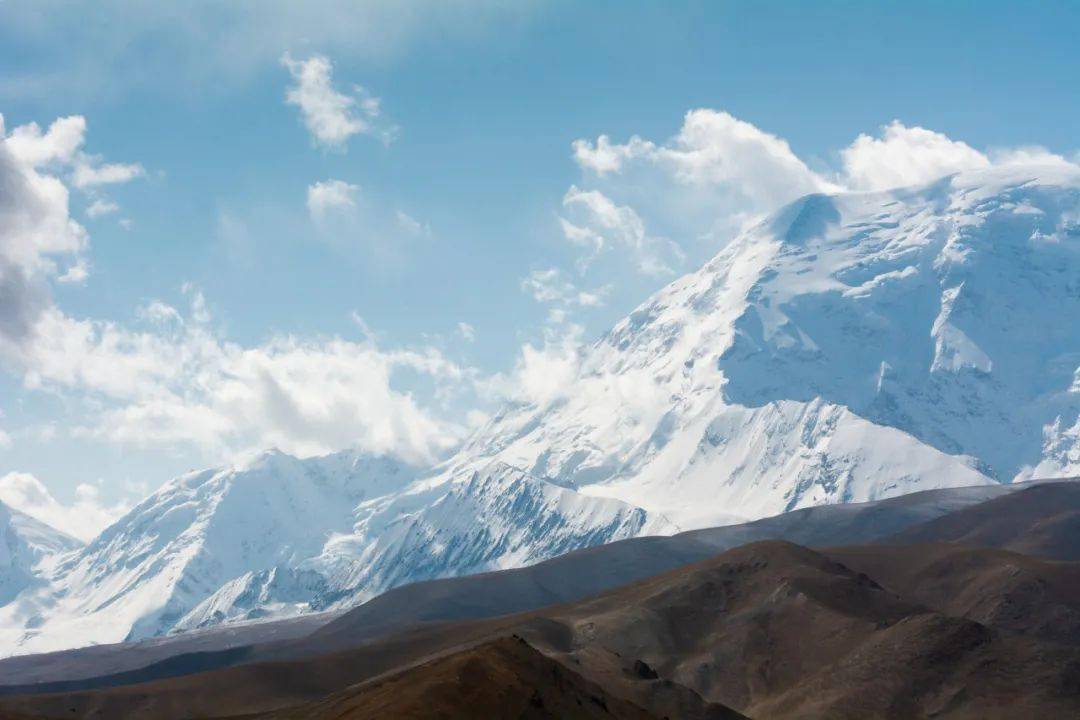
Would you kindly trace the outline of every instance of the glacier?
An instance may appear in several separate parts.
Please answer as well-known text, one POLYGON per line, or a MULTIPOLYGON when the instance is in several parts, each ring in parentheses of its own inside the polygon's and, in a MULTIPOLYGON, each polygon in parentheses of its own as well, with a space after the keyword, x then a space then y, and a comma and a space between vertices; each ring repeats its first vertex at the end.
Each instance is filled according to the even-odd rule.
POLYGON ((83 548, 72 548, 35 568, 0 609, 0 646, 10 653, 27 653, 347 607, 401 583, 523 565, 578 548, 630 537, 733 523, 814 505, 872 500, 933 488, 1080 474, 1080 168, 1061 162, 1054 165, 1002 165, 954 175, 917 188, 807 195, 737 236, 703 267, 660 290, 580 354, 575 379, 542 403, 508 403, 449 457, 430 468, 353 451, 302 460, 273 451, 172 480, 83 548))

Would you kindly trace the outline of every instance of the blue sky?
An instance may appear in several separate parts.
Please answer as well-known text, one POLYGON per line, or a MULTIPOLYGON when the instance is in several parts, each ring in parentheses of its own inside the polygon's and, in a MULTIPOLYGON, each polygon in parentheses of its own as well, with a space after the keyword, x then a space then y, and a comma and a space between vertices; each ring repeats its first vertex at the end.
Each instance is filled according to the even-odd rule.
POLYGON ((1067 158, 1076 154, 1078 6, 1074 3, 635 2, 182 4, 0 2, 0 108, 7 134, 36 122, 43 137, 56 119, 78 115, 86 122, 77 151, 30 168, 67 186, 67 216, 85 230, 81 248, 34 249, 35 265, 21 264, 64 338, 79 326, 94 336, 65 348, 0 333, 0 476, 18 477, 23 498, 46 487, 55 503, 104 517, 175 474, 270 443, 304 454, 353 444, 421 458, 444 451, 493 407, 532 383, 662 285, 714 254, 738 227, 803 189, 855 186, 853 142, 863 133, 879 167, 889 138, 925 149, 927 161, 904 180, 1030 145, 1067 158), (325 115, 325 91, 348 99, 343 116, 356 127, 329 141, 306 127, 303 103, 287 102, 287 92, 305 90, 294 74, 320 58, 328 64, 328 85, 306 89, 325 115), (774 157, 783 141, 802 166, 778 186, 773 169, 729 152, 725 137, 744 128, 723 112, 768 136, 753 147, 774 157), (695 108, 716 111, 702 119, 713 174, 687 179, 686 164, 686 114, 695 108), (601 134, 623 149, 634 135, 653 148, 629 153, 617 171, 572 145, 596 150, 601 134), (125 182, 75 181, 79 165, 100 171, 112 164, 130 168, 125 182), (308 196, 319 182, 329 205, 313 210, 308 196), (185 355, 183 373, 151 367, 185 355), (86 277, 62 282, 66 268, 82 263, 86 277), (306 409, 305 382, 322 388, 306 409), (276 377, 272 399, 259 378, 276 377), (378 116, 363 102, 378 97, 378 116))

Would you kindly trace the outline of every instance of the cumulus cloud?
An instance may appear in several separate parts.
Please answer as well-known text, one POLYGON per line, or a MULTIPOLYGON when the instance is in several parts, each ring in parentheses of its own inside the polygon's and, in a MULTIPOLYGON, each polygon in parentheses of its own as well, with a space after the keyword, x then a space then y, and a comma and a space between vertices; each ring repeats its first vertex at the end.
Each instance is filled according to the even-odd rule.
POLYGON ((428 378, 438 388, 453 388, 471 383, 473 371, 455 364, 434 348, 383 349, 370 337, 358 342, 336 337, 309 339, 278 335, 259 345, 247 347, 228 341, 214 332, 202 294, 189 288, 190 307, 186 313, 157 300, 139 311, 148 328, 131 329, 112 322, 73 319, 52 308, 39 321, 35 342, 23 352, 24 383, 31 388, 80 393, 102 408, 76 433, 123 444, 196 447, 215 459, 243 450, 274 446, 299 455, 319 454, 348 446, 419 460, 430 460, 457 441, 462 428, 396 385, 402 371, 428 378))
POLYGON ((83 120, 64 119, 55 123, 46 134, 35 125, 18 127, 7 136, 0 116, 0 349, 20 345, 31 332, 41 314, 50 304, 49 279, 64 274, 64 264, 75 264, 87 245, 86 231, 68 215, 69 197, 67 188, 59 178, 43 169, 51 164, 69 162, 82 140, 83 120))
POLYGON ((920 127, 908 127, 895 120, 882 129, 880 138, 860 134, 851 145, 841 151, 842 165, 842 181, 846 187, 857 190, 879 190, 926 183, 956 172, 987 167, 991 163, 987 156, 963 142, 952 140, 943 134, 920 127))
POLYGON ((15 128, 4 141, 10 152, 24 165, 38 169, 46 167, 65 168, 69 171, 70 182, 76 188, 87 189, 106 184, 124 183, 145 175, 145 170, 140 163, 106 163, 101 156, 88 154, 80 149, 84 144, 87 125, 83 116, 70 116, 55 120, 45 132, 35 121, 15 128))
POLYGON ((737 204, 747 212, 754 212, 763 207, 772 207, 811 192, 826 190, 833 187, 796 156, 786 141, 722 111, 699 109, 686 113, 680 132, 662 145, 635 137, 625 144, 613 144, 608 136, 602 134, 594 144, 585 139, 573 142, 574 158, 581 167, 601 175, 646 169, 659 174, 660 180, 728 195, 729 205, 737 204))
POLYGON ((15 128, 5 139, 6 148, 22 163, 31 167, 40 167, 52 163, 70 163, 84 142, 86 129, 86 120, 79 115, 56 119, 44 133, 38 123, 32 122, 15 128))
POLYGON ((380 99, 372 95, 359 85, 354 85, 351 94, 342 93, 333 87, 331 61, 323 55, 314 55, 305 60, 296 60, 288 52, 281 56, 281 62, 293 78, 294 83, 286 92, 286 102, 299 108, 306 128, 317 146, 333 149, 342 149, 350 137, 357 134, 373 135, 386 143, 391 143, 398 129, 383 117, 380 99))
POLYGON ((689 184, 724 186, 744 196, 754 204, 763 203, 776 204, 806 193, 828 189, 827 185, 793 153, 786 141, 726 113, 709 110, 695 110, 687 113, 680 131, 671 143, 657 150, 656 160, 667 166, 677 179, 689 184))
POLYGON ((82 151, 86 129, 85 118, 75 116, 57 119, 45 131, 34 122, 19 126, 8 132, 0 115, 0 360, 15 353, 31 334, 42 314, 52 306, 50 282, 82 282, 88 275, 88 264, 84 255, 88 242, 86 230, 69 215, 69 189, 64 179, 74 184, 81 168, 90 168, 89 172, 109 173, 110 165, 100 165, 101 160, 82 151))
POLYGON ((125 502, 109 504, 102 501, 98 486, 87 483, 80 484, 76 487, 74 500, 69 504, 60 503, 33 474, 18 472, 12 472, 0 477, 0 501, 34 518, 85 542, 90 540, 131 508, 130 504, 125 502))
POLYGON ((318 222, 324 221, 330 213, 356 207, 356 196, 360 189, 359 187, 341 180, 329 179, 329 180, 317 182, 307 188, 307 208, 312 219, 318 222))

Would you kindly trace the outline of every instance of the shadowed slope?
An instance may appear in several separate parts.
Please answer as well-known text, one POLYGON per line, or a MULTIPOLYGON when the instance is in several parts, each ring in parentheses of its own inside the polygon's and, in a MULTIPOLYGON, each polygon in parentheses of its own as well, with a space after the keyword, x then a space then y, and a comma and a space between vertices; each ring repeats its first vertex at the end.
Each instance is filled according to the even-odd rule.
MULTIPOLYGON (((343 720, 389 717, 405 720, 437 717, 449 720, 477 718, 531 720, 545 718, 574 720, 603 719, 647 720, 659 717, 623 699, 619 698, 560 663, 539 652, 519 637, 502 637, 350 688, 318 702, 262 716, 268 720, 302 720, 331 717, 343 720)), ((697 706, 692 716, 710 720, 736 719, 743 716, 724 708, 706 705, 692 692, 679 687, 679 693, 697 706)))
POLYGON ((627 657, 640 657, 662 675, 699 691, 706 699, 724 703, 754 717, 1013 717, 1018 712, 1041 708, 1046 717, 1080 713, 1080 651, 1013 636, 966 619, 945 616, 881 587, 875 580, 815 552, 785 543, 758 543, 735 549, 712 560, 555 611, 550 616, 575 629, 586 650, 600 646, 627 657), (1004 674, 990 670, 997 667, 1012 668, 1004 674))
POLYGON ((947 542, 1007 549, 1026 554, 1062 560, 1080 560, 1080 483, 1068 481, 1036 484, 1007 497, 1000 497, 907 529, 888 539, 888 543, 903 544, 918 542, 947 542))
POLYGON ((1080 644, 1080 563, 1043 560, 1008 551, 943 544, 907 546, 866 546, 825 550, 829 557, 873 577, 889 590, 947 615, 966 618, 1000 629, 1053 641, 1080 644))

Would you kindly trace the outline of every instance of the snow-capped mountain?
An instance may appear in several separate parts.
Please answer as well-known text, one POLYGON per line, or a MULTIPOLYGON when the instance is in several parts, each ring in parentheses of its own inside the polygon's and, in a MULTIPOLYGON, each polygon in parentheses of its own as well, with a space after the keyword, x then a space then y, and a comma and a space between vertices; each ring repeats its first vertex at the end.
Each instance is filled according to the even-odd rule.
POLYGON ((807 196, 735 240, 699 271, 677 280, 649 299, 583 355, 576 380, 548 407, 513 407, 500 415, 463 450, 464 458, 495 457, 585 493, 621 498, 687 528, 715 524, 731 516, 751 518, 812 504, 871 499, 933 486, 1073 474, 1080 468, 1080 176, 1076 166, 1034 167, 1010 166, 948 177, 924 187, 886 192, 807 196))
POLYGON ((190 473, 171 481, 51 572, 49 584, 29 589, 0 610, 0 645, 22 653, 94 643, 132 640, 229 621, 281 617, 352 604, 403 582, 476 570, 517 566, 584 546, 642 534, 672 532, 672 526, 620 501, 579 495, 496 462, 483 469, 436 481, 417 479, 418 469, 391 459, 348 452, 303 461, 273 450, 226 469, 190 473))
POLYGON ((289 567, 276 566, 264 572, 244 574, 206 599, 175 624, 177 630, 209 626, 225 620, 250 619, 352 605, 389 588, 415 580, 521 566, 576 549, 643 534, 672 533, 676 528, 665 520, 617 500, 583 496, 496 461, 483 468, 432 481, 421 480, 398 492, 367 499, 356 506, 352 526, 328 538, 319 553, 289 567))
POLYGON ((28 588, 0 610, 0 646, 22 652, 141 637, 228 622, 343 607, 412 580, 527 564, 578 547, 624 538, 734 522, 816 504, 877 499, 916 490, 1080 473, 1080 170, 1064 166, 1006 166, 949 177, 923 187, 883 192, 807 196, 737 237, 703 268, 663 288, 580 355, 576 377, 544 404, 514 404, 503 409, 452 457, 432 470, 350 452, 305 461, 269 452, 237 466, 186 475, 167 484, 83 549, 56 564, 44 585, 28 588))
POLYGON ((43 578, 51 572, 51 566, 63 556, 82 546, 80 541, 0 502, 0 605, 8 602, 25 590, 44 583, 43 578))

